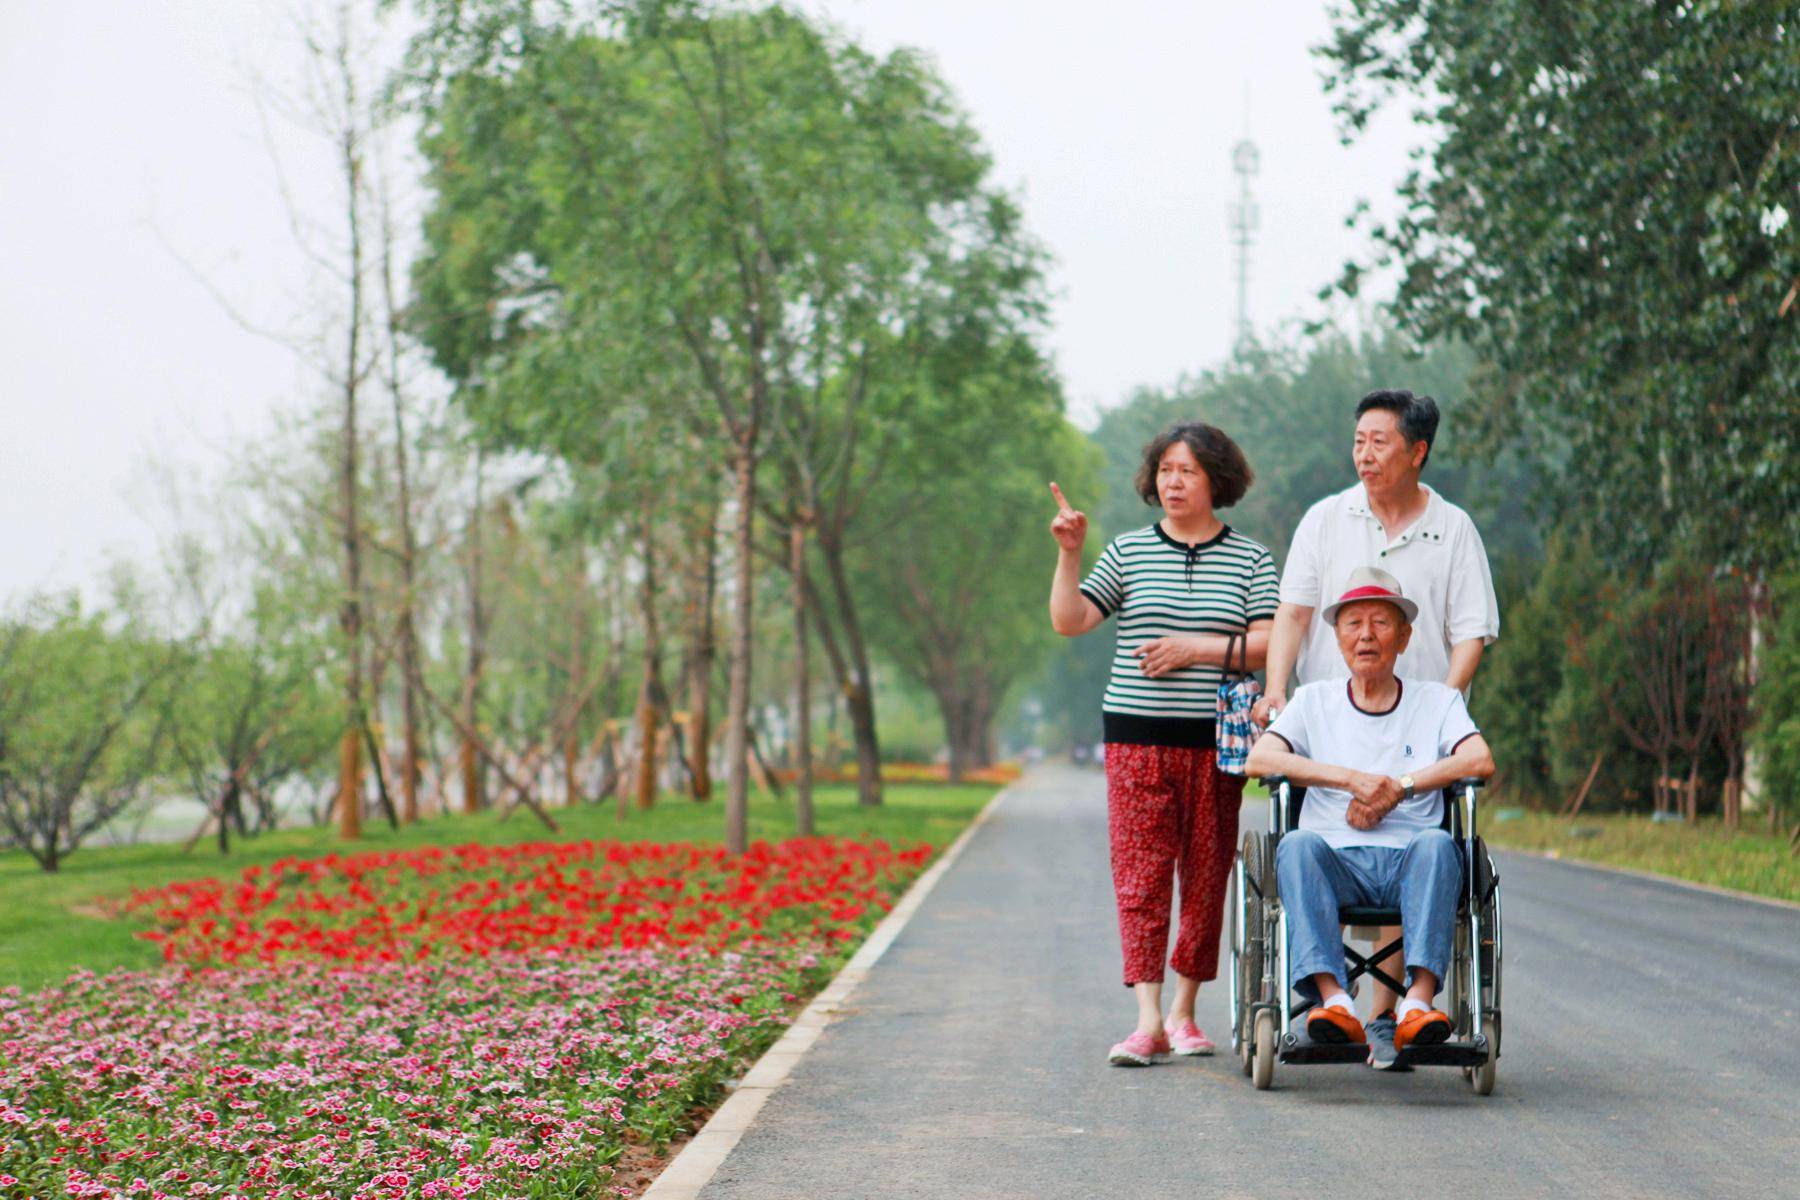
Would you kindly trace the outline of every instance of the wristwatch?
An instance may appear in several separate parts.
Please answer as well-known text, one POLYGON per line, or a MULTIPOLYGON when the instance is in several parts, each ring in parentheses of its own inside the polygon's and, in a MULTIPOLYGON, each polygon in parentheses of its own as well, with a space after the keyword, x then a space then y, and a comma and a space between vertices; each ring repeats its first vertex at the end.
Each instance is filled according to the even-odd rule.
POLYGON ((1415 781, 1411 775, 1401 775, 1398 780, 1403 789, 1403 800, 1411 800, 1415 794, 1415 781))

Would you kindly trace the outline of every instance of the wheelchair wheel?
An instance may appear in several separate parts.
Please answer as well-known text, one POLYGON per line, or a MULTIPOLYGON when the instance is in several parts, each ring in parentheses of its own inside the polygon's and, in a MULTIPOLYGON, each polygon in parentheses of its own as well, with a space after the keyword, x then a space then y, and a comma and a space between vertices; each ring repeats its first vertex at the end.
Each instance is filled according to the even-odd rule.
MULTIPOLYGON (((1482 980, 1478 995, 1469 995, 1467 1000, 1472 1026, 1474 1015, 1479 1014, 1482 1030, 1488 1041, 1489 1052, 1486 1061, 1465 1073, 1477 1095, 1488 1096, 1494 1090, 1502 1039, 1501 994, 1503 937, 1501 905, 1497 874, 1485 845, 1478 837, 1475 842, 1472 888, 1475 912, 1479 919, 1480 937, 1471 947, 1482 980)), ((1465 923, 1462 938, 1466 942, 1472 941, 1473 929, 1465 923)))
POLYGON ((1484 1097, 1492 1094, 1496 1082, 1498 1050, 1501 1023, 1499 1013, 1494 1013, 1488 1019, 1488 1033, 1490 1040, 1490 1051, 1487 1060, 1479 1066, 1465 1071, 1476 1094, 1484 1097))
POLYGON ((1250 989, 1250 973, 1246 946, 1248 939, 1250 898, 1248 893, 1242 860, 1234 866, 1228 909, 1231 915, 1230 978, 1231 1049, 1238 1058, 1245 1074, 1249 1075, 1252 1053, 1252 1044, 1247 1016, 1248 1010, 1246 997, 1250 989))
POLYGON ((1232 1011, 1234 1048, 1245 1076, 1252 1074, 1254 1055, 1253 1006, 1263 1001, 1264 947, 1266 938, 1263 896, 1266 878, 1265 835, 1255 832, 1245 834, 1238 868, 1234 874, 1234 886, 1237 893, 1233 910, 1232 1011))
POLYGON ((1276 1038, 1274 1016, 1268 1009, 1258 1011, 1255 1021, 1253 1085, 1258 1090, 1268 1090, 1272 1083, 1275 1068, 1276 1038))

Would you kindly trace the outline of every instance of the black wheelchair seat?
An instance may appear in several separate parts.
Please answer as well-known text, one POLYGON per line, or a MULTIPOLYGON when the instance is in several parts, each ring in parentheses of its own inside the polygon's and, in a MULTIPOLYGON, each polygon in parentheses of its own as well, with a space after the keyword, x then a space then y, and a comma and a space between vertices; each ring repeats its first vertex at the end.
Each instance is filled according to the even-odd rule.
POLYGON ((1339 920, 1341 924, 1359 926, 1396 926, 1401 924, 1402 916, 1399 908, 1390 908, 1355 906, 1340 906, 1339 911, 1339 920))

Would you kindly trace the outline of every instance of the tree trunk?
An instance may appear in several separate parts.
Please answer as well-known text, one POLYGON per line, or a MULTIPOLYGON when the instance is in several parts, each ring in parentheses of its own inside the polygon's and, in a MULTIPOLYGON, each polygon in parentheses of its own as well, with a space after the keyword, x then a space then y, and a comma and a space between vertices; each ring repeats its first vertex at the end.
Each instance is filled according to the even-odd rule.
MULTIPOLYGON (((420 819, 419 792, 421 774, 421 758, 419 704, 417 681, 420 669, 418 656, 415 617, 415 556, 414 535, 408 511, 410 503, 405 464, 406 457, 403 444, 399 457, 399 482, 402 531, 402 610, 400 622, 400 653, 402 664, 403 755, 400 775, 402 820, 410 824, 420 819)), ((396 426, 398 436, 404 437, 396 399, 396 426)))
POLYGON ((851 722, 858 764, 858 803, 863 806, 879 806, 882 802, 881 764, 872 686, 872 675, 867 648, 856 613, 841 550, 834 541, 822 540, 821 545, 831 581, 851 670, 851 679, 844 691, 846 707, 851 722))
POLYGON ((666 699, 662 680, 660 628, 656 608, 656 550, 650 510, 647 505, 641 517, 643 568, 640 596, 640 609, 644 632, 644 672, 641 684, 636 717, 640 750, 635 792, 637 808, 646 810, 653 807, 657 788, 659 720, 666 699))
POLYGON ((475 465, 474 500, 469 529, 468 590, 468 650, 462 697, 464 730, 461 739, 461 770, 463 786, 463 808, 465 813, 477 813, 484 805, 484 773, 473 733, 479 728, 477 716, 480 678, 483 667, 484 618, 482 608, 482 511, 483 459, 478 450, 475 465))
POLYGON ((712 678, 716 656, 716 637, 714 609, 717 578, 716 547, 717 507, 709 504, 706 530, 702 543, 702 558, 688 682, 691 794, 696 803, 709 800, 712 793, 710 762, 712 731, 710 716, 712 678))
POLYGON ((798 836, 809 837, 814 834, 813 794, 813 759, 811 736, 808 619, 804 581, 806 535, 804 522, 796 520, 791 531, 791 547, 795 633, 795 783, 796 827, 798 836))
MULTIPOLYGON (((632 765, 628 757, 623 762, 617 765, 615 778, 616 818, 621 823, 628 819, 630 809, 632 790, 625 785, 624 774, 626 768, 632 765)), ((619 741, 619 751, 624 752, 628 751, 628 744, 622 737, 619 741)))
POLYGON ((218 843, 221 854, 229 853, 229 837, 230 815, 237 801, 239 786, 236 770, 232 770, 228 778, 225 790, 221 796, 219 804, 218 835, 218 843))
POLYGON ((362 797, 361 729, 363 722, 361 572, 357 498, 357 464, 356 389, 353 377, 346 383, 340 480, 344 594, 340 611, 340 626, 345 638, 346 659, 343 700, 343 729, 340 739, 340 764, 337 803, 340 835, 348 840, 360 837, 362 797))
POLYGON ((585 555, 578 550, 575 555, 575 585, 571 592, 572 614, 565 703, 574 706, 559 713, 563 724, 562 751, 565 792, 565 807, 575 807, 579 804, 578 765, 581 748, 580 732, 581 716, 593 694, 585 686, 593 666, 587 647, 595 633, 588 584, 585 555))
POLYGON ((340 835, 347 839, 359 839, 361 831, 362 785, 361 739, 358 731, 351 729, 345 731, 340 740, 339 787, 336 805, 339 818, 340 835))
POLYGON ((639 737, 639 752, 634 790, 636 807, 647 810, 654 806, 657 781, 656 774, 657 746, 660 732, 657 706, 653 698, 651 672, 655 668, 647 666, 645 679, 641 687, 636 716, 636 721, 639 737))
POLYGON ((729 652, 728 719, 726 750, 728 781, 726 809, 726 843, 729 853, 742 854, 747 848, 748 752, 753 620, 756 429, 753 425, 737 433, 734 457, 736 518, 734 545, 736 575, 733 602, 733 625, 729 652))
POLYGON ((959 782, 971 771, 993 766, 994 757, 992 726, 994 713, 989 689, 980 684, 964 689, 938 692, 939 706, 945 724, 949 753, 948 777, 951 782, 959 782))
POLYGON ((394 247, 396 243, 388 188, 384 178, 377 185, 381 236, 379 245, 385 324, 385 376, 391 403, 395 438, 397 507, 400 537, 401 606, 398 627, 402 682, 403 752, 400 779, 402 821, 412 823, 420 817, 419 795, 422 776, 421 713, 423 706, 418 695, 419 665, 416 618, 418 550, 410 486, 409 447, 405 417, 405 390, 401 365, 402 313, 395 283, 394 247))

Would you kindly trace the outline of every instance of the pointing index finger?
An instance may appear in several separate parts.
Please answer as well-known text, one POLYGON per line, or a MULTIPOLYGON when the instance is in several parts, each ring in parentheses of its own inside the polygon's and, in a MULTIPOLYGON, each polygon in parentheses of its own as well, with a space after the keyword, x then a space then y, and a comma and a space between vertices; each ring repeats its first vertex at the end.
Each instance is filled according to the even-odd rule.
POLYGON ((1048 485, 1063 514, 1072 515, 1074 511, 1062 493, 1058 484, 1053 481, 1048 485))

